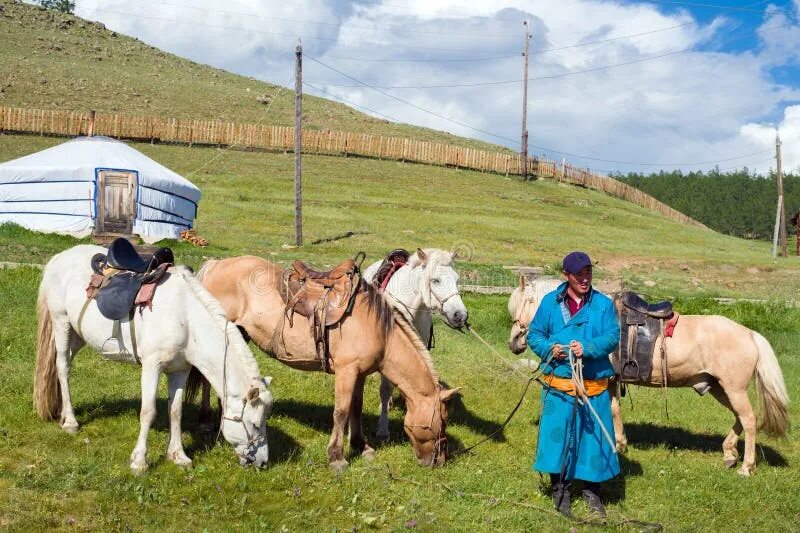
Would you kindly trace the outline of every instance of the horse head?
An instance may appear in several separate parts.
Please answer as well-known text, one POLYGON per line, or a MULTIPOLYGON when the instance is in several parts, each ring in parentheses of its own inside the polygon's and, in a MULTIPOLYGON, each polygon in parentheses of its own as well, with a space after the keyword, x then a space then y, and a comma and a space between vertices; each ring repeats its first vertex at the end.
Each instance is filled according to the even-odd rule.
POLYGON ((418 248, 416 253, 409 261, 409 265, 415 268, 420 268, 423 274, 420 278, 421 285, 418 289, 422 296, 425 306, 444 317, 449 326, 458 329, 462 328, 467 324, 468 312, 459 292, 459 276, 453 267, 453 262, 457 254, 435 249, 422 250, 418 248))
POLYGON ((419 464, 423 466, 440 466, 447 460, 447 438, 445 433, 447 422, 447 409, 446 402, 458 392, 461 388, 444 389, 441 385, 437 385, 437 393, 421 401, 410 404, 404 420, 404 429, 411 442, 419 464))
POLYGON ((255 382, 238 405, 226 405, 222 423, 222 432, 227 442, 233 445, 241 465, 246 466, 265 467, 268 462, 268 446, 266 432, 266 420, 271 415, 273 402, 272 395, 268 387, 271 381, 271 377, 265 377, 255 382))
POLYGON ((557 287, 561 282, 560 280, 545 278, 537 279, 530 283, 526 282, 525 276, 520 276, 520 284, 512 293, 509 302, 509 311, 513 320, 508 343, 509 349, 515 354, 520 354, 527 349, 527 337, 529 326, 544 295, 557 287))

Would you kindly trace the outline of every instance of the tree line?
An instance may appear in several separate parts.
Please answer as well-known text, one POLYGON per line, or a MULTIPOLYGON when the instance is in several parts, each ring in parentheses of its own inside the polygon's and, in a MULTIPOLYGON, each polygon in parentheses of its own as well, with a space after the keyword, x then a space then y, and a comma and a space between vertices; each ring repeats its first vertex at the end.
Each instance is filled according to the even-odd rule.
MULTIPOLYGON (((723 173, 718 170, 683 173, 678 171, 644 174, 638 173, 618 174, 613 177, 641 190, 662 202, 719 232, 743 238, 771 240, 774 230, 777 202, 777 181, 775 173, 771 171, 767 177, 753 174, 746 169, 723 173)), ((796 230, 791 224, 790 220, 800 208, 800 175, 784 173, 783 180, 787 233, 790 237, 796 230)))

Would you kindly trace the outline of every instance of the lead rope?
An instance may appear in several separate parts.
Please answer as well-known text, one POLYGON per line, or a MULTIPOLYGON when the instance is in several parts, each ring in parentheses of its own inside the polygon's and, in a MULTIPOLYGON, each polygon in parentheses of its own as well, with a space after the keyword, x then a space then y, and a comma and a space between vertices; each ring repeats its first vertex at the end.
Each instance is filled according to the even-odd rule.
POLYGON ((616 445, 614 440, 609 433, 590 401, 584 385, 583 370, 583 365, 582 358, 576 358, 571 348, 568 351, 569 362, 571 367, 572 381, 576 394, 576 401, 579 401, 582 405, 586 405, 593 416, 599 425, 606 439, 609 443, 612 449, 616 450, 616 445))

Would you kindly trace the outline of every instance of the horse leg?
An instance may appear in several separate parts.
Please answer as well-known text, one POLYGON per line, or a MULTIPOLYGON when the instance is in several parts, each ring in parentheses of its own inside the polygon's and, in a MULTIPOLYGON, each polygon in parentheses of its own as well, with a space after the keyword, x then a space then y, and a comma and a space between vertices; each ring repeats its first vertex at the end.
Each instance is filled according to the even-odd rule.
POLYGON ((359 452, 364 459, 373 460, 375 456, 374 449, 367 444, 363 433, 362 423, 363 395, 365 376, 359 375, 356 379, 353 390, 349 415, 350 446, 353 451, 359 452))
POLYGON ((389 410, 391 397, 394 390, 394 386, 385 376, 381 375, 380 394, 380 401, 381 407, 376 438, 380 440, 387 440, 389 437, 389 410))
POLYGON ((213 418, 213 412, 210 405, 210 392, 211 388, 209 383, 203 376, 202 380, 201 391, 201 403, 198 415, 198 423, 202 425, 211 425, 213 418))
POLYGON ((167 457, 179 466, 191 466, 192 460, 186 455, 182 445, 181 434, 181 424, 183 401, 183 395, 186 382, 189 372, 177 372, 168 375, 169 405, 170 431, 170 437, 167 452, 167 457))
POLYGON ((70 350, 75 346, 80 349, 80 342, 67 321, 61 321, 53 318, 53 328, 56 350, 56 368, 62 400, 62 408, 60 422, 61 428, 66 432, 72 434, 77 433, 79 425, 75 416, 69 388, 69 380, 72 358, 77 350, 70 350))
POLYGON ((745 446, 743 463, 738 471, 739 475, 748 476, 754 472, 755 468, 755 463, 756 419, 755 414, 748 398, 746 389, 738 391, 727 391, 728 398, 739 420, 744 433, 745 441, 745 446))
POLYGON ((344 431, 349 416, 354 386, 358 376, 355 366, 338 369, 335 375, 335 405, 333 415, 333 428, 327 451, 330 468, 339 473, 347 467, 347 462, 344 456, 343 447, 344 431))
POLYGON ((611 410, 616 443, 616 448, 618 453, 625 453, 627 449, 627 440, 621 416, 621 410, 619 396, 619 384, 615 382, 610 384, 611 400, 611 410))
POLYGON ((136 445, 130 457, 131 462, 130 467, 134 473, 140 473, 146 470, 148 465, 146 461, 147 439, 150 427, 156 415, 156 403, 158 380, 160 373, 160 369, 154 364, 143 361, 141 379, 141 387, 142 391, 140 417, 140 430, 136 445))
POLYGON ((715 382, 710 390, 711 393, 717 401, 729 409, 734 415, 734 424, 723 442, 723 456, 725 467, 732 468, 736 465, 738 457, 738 451, 736 445, 743 428, 735 409, 732 406, 725 392, 719 384, 715 382))

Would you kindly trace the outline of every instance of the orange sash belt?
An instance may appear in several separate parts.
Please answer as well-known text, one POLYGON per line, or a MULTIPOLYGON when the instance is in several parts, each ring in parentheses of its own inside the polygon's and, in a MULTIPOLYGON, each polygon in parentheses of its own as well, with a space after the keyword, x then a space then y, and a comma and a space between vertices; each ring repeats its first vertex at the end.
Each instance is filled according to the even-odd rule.
MULTIPOLYGON (((571 378, 564 378, 552 375, 544 375, 543 380, 548 386, 572 396, 576 395, 573 383, 571 378)), ((609 378, 603 378, 601 379, 584 379, 584 387, 588 396, 591 397, 596 396, 608 389, 609 378)))

